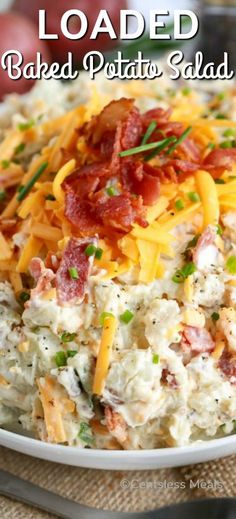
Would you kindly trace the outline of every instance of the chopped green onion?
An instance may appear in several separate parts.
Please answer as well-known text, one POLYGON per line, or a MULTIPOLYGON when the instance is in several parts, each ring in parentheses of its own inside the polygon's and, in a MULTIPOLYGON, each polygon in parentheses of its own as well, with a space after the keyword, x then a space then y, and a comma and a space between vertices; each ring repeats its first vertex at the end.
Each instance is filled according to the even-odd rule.
POLYGON ((76 267, 70 267, 68 270, 70 276, 72 280, 76 280, 79 279, 79 275, 78 271, 76 267))
POLYGON ((108 312, 103 312, 100 316, 99 322, 101 326, 104 326, 105 320, 109 317, 114 317, 114 315, 112 313, 108 312))
POLYGON ((95 253, 95 257, 98 261, 99 260, 102 258, 103 253, 103 249, 101 248, 97 248, 96 252, 95 253))
POLYGON ((235 129, 231 128, 229 128, 225 130, 223 134, 224 137, 235 137, 235 129))
POLYGON ((196 265, 192 262, 190 262, 186 264, 181 270, 181 271, 186 279, 188 276, 193 274, 196 270, 196 265))
POLYGON ((67 357, 69 358, 73 358, 78 352, 77 350, 68 350, 67 353, 67 357))
POLYGON ((219 178, 215 178, 217 179, 214 179, 215 184, 225 184, 225 183, 224 179, 219 178))
POLYGON ((180 283, 184 282, 185 279, 196 271, 196 267, 194 263, 192 262, 188 262, 182 269, 178 269, 172 278, 172 281, 176 283, 180 283))
POLYGON ((188 195, 188 199, 189 197, 190 201, 195 202, 199 202, 200 200, 199 194, 196 192, 189 192, 188 195))
POLYGON ((208 147, 209 149, 214 150, 215 148, 215 144, 214 143, 210 143, 207 145, 207 149, 208 147))
POLYGON ((157 152, 165 148, 162 146, 166 147, 170 143, 176 140, 176 138, 174 137, 170 137, 163 140, 156 142, 143 145, 129 149, 119 153, 119 156, 122 157, 131 156, 137 154, 143 153, 150 150, 157 150, 157 152))
POLYGON ((225 92, 220 92, 217 96, 218 100, 222 101, 223 100, 225 99, 225 92))
POLYGON ((60 351, 56 353, 55 357, 55 361, 58 367, 61 367, 66 365, 67 363, 67 359, 66 355, 64 351, 60 351))
POLYGON ((90 257, 90 256, 94 255, 97 249, 95 245, 93 244, 91 244, 87 246, 85 250, 85 252, 86 256, 90 257))
POLYGON ((144 136, 142 140, 141 145, 145 145, 148 141, 151 136, 155 130, 157 126, 157 123, 154 121, 152 121, 149 125, 144 136))
POLYGON ((94 440, 91 428, 88 423, 82 422, 80 424, 80 429, 78 435, 79 438, 86 444, 92 444, 94 440))
POLYGON ((219 317, 219 313, 215 312, 213 312, 211 316, 212 321, 214 322, 218 321, 220 316, 219 317))
POLYGON ((6 197, 6 191, 5 190, 1 190, 0 193, 0 202, 4 201, 6 197))
POLYGON ((216 228, 217 226, 217 235, 221 235, 220 236, 223 234, 223 230, 221 226, 219 225, 221 224, 217 224, 216 228))
POLYGON ((8 160, 2 160, 1 165, 1 166, 3 170, 8 169, 10 165, 10 161, 8 160))
POLYGON ((115 187, 111 186, 110 185, 107 189, 106 187, 106 192, 109 196, 114 197, 112 196, 117 196, 118 192, 115 187))
POLYGON ((228 258, 226 263, 226 267, 230 274, 236 274, 236 256, 233 255, 228 258))
POLYGON ((23 186, 17 198, 18 201, 22 201, 35 184, 46 169, 48 167, 48 163, 46 162, 41 165, 33 176, 24 187, 23 186))
POLYGON ((70 333, 65 331, 61 336, 61 341, 64 343, 72 342, 75 338, 76 337, 76 333, 70 333))
POLYGON ((160 359, 158 354, 155 354, 154 352, 152 359, 153 364, 158 364, 160 359))
POLYGON ((17 155, 23 152, 26 146, 26 144, 24 143, 19 144, 17 147, 16 147, 14 151, 15 155, 17 155))
POLYGON ((49 194, 44 198, 48 201, 54 201, 57 199, 53 196, 55 195, 49 194))
POLYGON ((31 128, 35 124, 34 120, 31 120, 25 123, 19 123, 18 125, 18 129, 21 131, 25 131, 31 128))
POLYGON ((120 316, 120 321, 121 321, 126 324, 130 324, 128 323, 133 319, 134 315, 131 311, 127 310, 122 314, 120 316))
POLYGON ((187 247, 188 249, 191 248, 195 247, 197 244, 200 237, 200 234, 198 234, 192 238, 193 239, 188 242, 187 247))
POLYGON ((191 88, 187 87, 184 87, 182 90, 182 95, 187 96, 191 93, 191 88))
POLYGON ((220 148, 226 149, 231 148, 233 147, 233 143, 232 140, 226 140, 228 141, 224 141, 220 143, 220 148))
POLYGON ((177 270, 175 274, 172 277, 172 281, 177 284, 183 283, 185 278, 184 277, 181 271, 182 270, 177 270))
POLYGON ((183 209, 184 209, 185 206, 183 200, 181 199, 177 199, 179 200, 176 200, 175 204, 175 208, 179 211, 183 209))
POLYGON ((24 303, 28 301, 30 298, 30 297, 29 293, 25 292, 26 291, 22 291, 19 296, 20 301, 24 303))
POLYGON ((191 125, 190 127, 188 127, 171 147, 167 152, 167 155, 170 155, 187 137, 191 131, 192 129, 191 125))
POLYGON ((218 113, 217 115, 216 113, 215 119, 217 119, 221 120, 222 119, 226 119, 227 118, 226 115, 222 114, 223 113, 218 113))

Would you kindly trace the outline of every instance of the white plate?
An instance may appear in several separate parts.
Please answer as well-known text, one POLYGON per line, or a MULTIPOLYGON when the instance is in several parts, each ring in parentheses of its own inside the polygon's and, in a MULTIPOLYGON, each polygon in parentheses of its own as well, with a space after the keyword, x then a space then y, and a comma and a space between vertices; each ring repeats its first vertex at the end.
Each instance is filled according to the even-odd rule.
POLYGON ((195 444, 187 447, 137 451, 115 451, 84 449, 80 449, 73 447, 67 447, 49 444, 10 432, 0 429, 0 445, 7 447, 19 452, 50 461, 81 467, 111 470, 130 470, 155 469, 167 467, 175 467, 184 465, 204 462, 236 453, 236 435, 229 436, 224 438, 201 442, 195 444))

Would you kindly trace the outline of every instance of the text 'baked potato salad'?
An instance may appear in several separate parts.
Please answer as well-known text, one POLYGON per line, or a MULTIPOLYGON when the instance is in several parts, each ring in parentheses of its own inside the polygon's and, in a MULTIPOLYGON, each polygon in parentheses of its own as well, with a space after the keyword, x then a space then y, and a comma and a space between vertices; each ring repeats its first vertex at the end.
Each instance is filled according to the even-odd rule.
POLYGON ((21 431, 47 442, 83 447, 113 449, 142 449, 185 445, 234 433, 236 416, 236 98, 234 85, 202 88, 157 81, 104 82, 100 77, 94 84, 84 76, 72 84, 63 85, 53 81, 37 84, 31 93, 21 97, 11 96, 3 103, 0 113, 0 370, 0 423, 3 428, 21 431))

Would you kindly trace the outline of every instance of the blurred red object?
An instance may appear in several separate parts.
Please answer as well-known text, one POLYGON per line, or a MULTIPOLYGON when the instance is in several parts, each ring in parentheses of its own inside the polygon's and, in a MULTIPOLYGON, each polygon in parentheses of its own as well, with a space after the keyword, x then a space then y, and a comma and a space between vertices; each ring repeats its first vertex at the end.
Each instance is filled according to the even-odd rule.
MULTIPOLYGON (((39 40, 37 27, 29 20, 18 13, 10 12, 0 13, 0 57, 7 51, 14 50, 21 52, 24 58, 24 63, 32 62, 36 62, 36 53, 41 52, 43 60, 49 64, 51 61, 50 52, 45 42, 39 40)), ((17 80, 13 80, 9 78, 7 71, 1 70, 0 87, 0 101, 6 95, 14 92, 22 94, 28 91, 33 85, 35 81, 22 78, 17 80)), ((14 58, 14 62, 15 64, 18 58, 14 58)))
MULTIPOLYGON (((81 62, 85 54, 90 51, 97 50, 103 51, 111 49, 116 46, 117 40, 111 40, 108 34, 100 34, 96 40, 90 40, 89 38, 100 10, 107 10, 115 31, 119 33, 119 26, 120 10, 128 8, 126 0, 67 0, 58 0, 54 2, 51 0, 14 0, 13 8, 19 12, 31 18, 38 26, 39 10, 45 8, 47 16, 47 33, 58 34, 59 40, 48 40, 48 44, 51 50, 54 59, 60 63, 64 63, 67 59, 67 53, 71 51, 74 55, 74 62, 81 62), (89 21, 89 27, 87 35, 77 41, 67 39, 61 32, 60 27, 61 17, 66 11, 71 9, 79 9, 86 15, 89 21)), ((68 28, 71 33, 77 33, 80 29, 80 19, 76 16, 72 16, 68 23, 68 28)))

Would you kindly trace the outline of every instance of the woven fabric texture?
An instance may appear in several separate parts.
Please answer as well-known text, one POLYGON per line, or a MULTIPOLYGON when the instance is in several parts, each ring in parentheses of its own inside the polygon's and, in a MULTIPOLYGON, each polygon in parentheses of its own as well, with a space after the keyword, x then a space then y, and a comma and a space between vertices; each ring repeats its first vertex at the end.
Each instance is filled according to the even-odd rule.
MULTIPOLYGON (((181 502, 206 497, 232 497, 236 495, 235 485, 236 479, 236 455, 222 459, 202 464, 174 469, 167 469, 148 471, 104 471, 76 468, 35 459, 0 447, 0 468, 11 472, 16 475, 68 498, 89 506, 111 510, 130 511, 142 511, 161 507, 168 504, 181 502), (129 482, 124 484, 124 480, 129 482), (123 488, 124 485, 129 488, 123 488)), ((6 498, 0 497, 0 519, 53 519, 54 516, 16 502, 6 498)))

